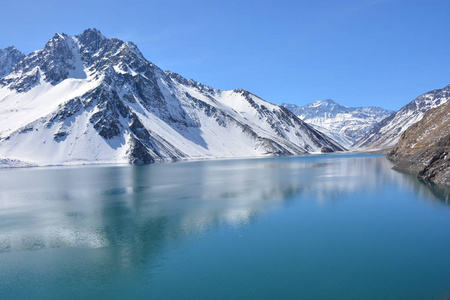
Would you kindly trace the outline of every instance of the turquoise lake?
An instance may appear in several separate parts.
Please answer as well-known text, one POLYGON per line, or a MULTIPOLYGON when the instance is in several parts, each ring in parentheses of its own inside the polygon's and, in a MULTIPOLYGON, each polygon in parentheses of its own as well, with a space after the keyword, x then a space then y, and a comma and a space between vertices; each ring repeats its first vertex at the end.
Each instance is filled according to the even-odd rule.
POLYGON ((332 154, 314 156, 184 162, 138 166, 96 166, 8 169, 0 169, 0 299, 359 299, 450 299, 450 189, 421 182, 413 176, 392 171, 392 164, 382 155, 332 154))

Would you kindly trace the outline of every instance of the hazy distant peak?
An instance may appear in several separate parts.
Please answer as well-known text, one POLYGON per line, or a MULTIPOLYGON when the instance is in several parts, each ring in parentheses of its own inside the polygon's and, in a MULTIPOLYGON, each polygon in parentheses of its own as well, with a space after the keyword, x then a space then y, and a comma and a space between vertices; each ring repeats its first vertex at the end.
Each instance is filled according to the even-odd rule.
POLYGON ((307 104, 304 106, 298 106, 294 104, 281 104, 285 107, 290 110, 301 119, 307 123, 329 131, 334 134, 342 141, 346 140, 349 142, 343 144, 348 147, 354 142, 373 128, 373 126, 394 112, 377 107, 350 107, 341 105, 330 99, 326 99, 307 104))
POLYGON ((318 105, 322 105, 337 104, 336 102, 331 99, 326 99, 324 100, 318 100, 313 102, 313 104, 318 105))
POLYGON ((11 45, 3 49, 0 49, 0 57, 3 53, 4 52, 10 52, 18 49, 15 48, 15 46, 11 45))
POLYGON ((101 33, 101 31, 95 28, 91 28, 87 29, 82 33, 77 36, 89 38, 95 37, 105 39, 107 38, 101 33))

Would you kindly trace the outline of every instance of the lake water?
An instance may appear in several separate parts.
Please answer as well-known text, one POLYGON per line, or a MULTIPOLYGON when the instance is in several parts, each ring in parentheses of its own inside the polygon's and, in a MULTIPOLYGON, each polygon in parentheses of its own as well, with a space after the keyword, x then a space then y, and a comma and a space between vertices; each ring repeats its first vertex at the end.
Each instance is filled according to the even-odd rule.
POLYGON ((450 299, 450 222, 449 189, 428 186, 412 176, 391 170, 391 163, 380 155, 335 154, 315 156, 187 162, 141 166, 94 166, 0 170, 0 299, 347 299, 450 299))

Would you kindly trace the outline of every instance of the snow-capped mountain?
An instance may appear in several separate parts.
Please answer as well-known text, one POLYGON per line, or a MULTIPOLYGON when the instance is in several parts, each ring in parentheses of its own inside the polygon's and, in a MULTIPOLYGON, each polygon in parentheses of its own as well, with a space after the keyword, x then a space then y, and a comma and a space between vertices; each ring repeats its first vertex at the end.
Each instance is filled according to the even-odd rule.
POLYGON ((402 133, 412 125, 421 120, 427 111, 444 103, 450 99, 450 84, 442 89, 437 89, 421 95, 411 102, 403 107, 398 111, 382 121, 378 124, 365 136, 358 141, 355 145, 356 148, 371 150, 387 149, 390 148, 395 147, 402 133))
POLYGON ((18 50, 13 46, 10 46, 4 49, 0 49, 0 78, 5 76, 10 73, 14 66, 24 58, 25 56, 23 53, 18 50))
POLYGON ((324 152, 345 150, 339 144, 303 122, 285 108, 266 102, 255 95, 240 89, 226 91, 215 89, 171 72, 165 72, 145 59, 135 44, 117 39, 108 39, 95 29, 89 29, 79 35, 56 34, 43 48, 28 55, 15 65, 11 72, 0 80, 0 158, 16 161, 27 161, 39 165, 75 163, 126 163, 147 163, 182 159, 224 157, 274 155, 294 155, 312 152, 324 152))
POLYGON ((339 104, 330 99, 326 100, 313 102, 304 106, 298 106, 294 104, 281 104, 290 110, 301 119, 307 123, 315 126, 316 129, 320 130, 347 147, 351 146, 359 139, 371 130, 373 126, 394 112, 377 107, 348 107, 339 104))

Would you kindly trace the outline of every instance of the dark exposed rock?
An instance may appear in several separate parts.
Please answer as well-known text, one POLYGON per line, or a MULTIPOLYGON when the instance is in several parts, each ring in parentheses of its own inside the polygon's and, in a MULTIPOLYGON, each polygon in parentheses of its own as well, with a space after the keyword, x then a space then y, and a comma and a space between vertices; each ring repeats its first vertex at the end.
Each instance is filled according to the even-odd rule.
POLYGON ((58 142, 63 141, 64 141, 68 134, 67 132, 61 131, 54 134, 54 140, 58 142))
POLYGON ((119 135, 122 131, 123 127, 119 119, 120 117, 125 118, 128 114, 128 110, 118 95, 116 91, 110 89, 104 86, 100 86, 91 92, 87 97, 89 102, 95 102, 98 111, 93 114, 89 120, 93 124, 95 129, 99 132, 100 135, 106 139, 110 139, 119 135))
POLYGON ((130 149, 128 154, 129 162, 132 164, 138 164, 136 165, 154 163, 155 161, 150 154, 149 151, 142 142, 135 138, 136 137, 131 136, 130 143, 130 149))
POLYGON ((450 159, 449 155, 450 151, 450 134, 442 139, 441 139, 431 155, 433 155, 429 162, 426 168, 422 170, 418 173, 418 177, 423 179, 432 181, 438 183, 444 183, 450 186, 450 159))
POLYGON ((118 122, 116 118, 112 117, 107 114, 103 112, 98 112, 93 114, 89 120, 94 126, 94 127, 98 132, 100 135, 106 139, 110 139, 117 136, 121 133, 122 126, 121 126, 120 122, 118 122))
POLYGON ((51 116, 47 126, 51 127, 55 121, 62 121, 67 119, 71 117, 79 112, 83 109, 85 108, 83 101, 79 98, 77 97, 67 102, 63 105, 59 106, 57 111, 51 116))
POLYGON ((334 151, 334 150, 328 147, 325 146, 321 148, 321 153, 333 153, 334 151))
POLYGON ((272 140, 270 140, 266 138, 259 137, 255 145, 256 148, 261 148, 265 150, 267 155, 281 156, 294 155, 295 153, 290 151, 276 142, 272 140))
POLYGON ((150 140, 150 135, 148 131, 139 119, 136 114, 132 113, 131 114, 130 119, 130 123, 129 127, 131 132, 137 137, 140 139, 148 141, 150 140))
POLYGON ((15 80, 8 78, 7 78, 0 80, 0 85, 6 85, 10 84, 9 87, 10 89, 15 90, 20 93, 25 92, 29 90, 38 84, 39 84, 41 76, 40 70, 41 69, 37 68, 32 71, 22 76, 20 80, 15 80))
POLYGON ((32 126, 32 125, 28 126, 27 126, 19 130, 19 134, 22 134, 33 131, 34 129, 32 126))

